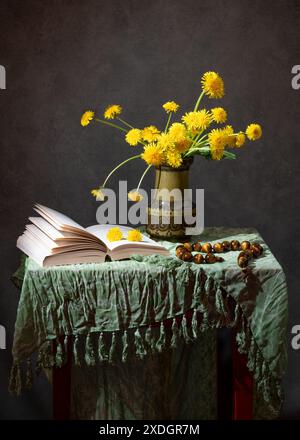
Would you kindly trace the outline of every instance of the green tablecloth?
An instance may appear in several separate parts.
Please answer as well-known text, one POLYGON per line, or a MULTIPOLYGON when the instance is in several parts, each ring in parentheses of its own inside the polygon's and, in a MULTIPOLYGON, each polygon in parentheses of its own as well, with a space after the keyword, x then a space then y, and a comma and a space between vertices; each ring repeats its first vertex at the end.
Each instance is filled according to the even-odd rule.
MULTIPOLYGON (((248 366, 254 375, 256 388, 263 407, 264 417, 277 417, 282 402, 281 381, 286 364, 287 289, 283 270, 256 230, 249 229, 207 228, 199 239, 203 241, 243 240, 256 241, 264 246, 264 256, 252 261, 246 273, 237 266, 237 252, 224 253, 225 262, 211 265, 199 265, 180 261, 174 255, 170 257, 151 256, 142 258, 137 256, 127 261, 42 268, 31 260, 27 260, 16 322, 13 349, 14 365, 12 370, 10 387, 12 392, 21 392, 20 363, 29 358, 33 352, 39 349, 38 365, 60 366, 64 363, 66 355, 63 344, 59 345, 55 358, 51 352, 50 341, 62 336, 75 338, 73 345, 74 361, 77 366, 83 362, 92 367, 99 362, 128 361, 128 353, 132 347, 137 357, 144 360, 150 352, 162 352, 170 347, 176 349, 181 339, 186 343, 196 343, 200 332, 225 326, 238 326, 237 340, 240 351, 248 354, 248 366), (174 319, 171 331, 163 324, 166 319, 174 319), (187 325, 186 314, 190 310, 193 314, 191 326, 187 325), (153 330, 153 323, 161 323, 157 336, 153 330), (229 303, 234 303, 233 313, 229 303), (79 349, 84 343, 84 350, 79 349)), ((177 244, 163 242, 172 252, 177 244)))
MULTIPOLYGON (((141 360, 136 356, 134 344, 130 344, 127 362, 123 362, 117 358, 113 364, 106 362, 98 363, 93 367, 88 367, 84 361, 79 367, 73 364, 71 378, 71 419, 88 420, 206 420, 217 418, 217 369, 216 330, 208 330, 200 334, 195 344, 186 344, 181 338, 178 342, 178 346, 173 350, 164 350, 160 353, 149 353, 145 359, 141 360)), ((160 327, 152 329, 154 337, 158 340, 160 327)))

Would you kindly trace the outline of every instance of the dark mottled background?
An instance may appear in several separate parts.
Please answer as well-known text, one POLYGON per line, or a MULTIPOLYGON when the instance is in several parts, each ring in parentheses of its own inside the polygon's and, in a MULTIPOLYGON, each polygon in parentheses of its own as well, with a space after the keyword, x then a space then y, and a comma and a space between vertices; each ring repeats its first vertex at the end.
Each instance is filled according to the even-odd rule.
MULTIPOLYGON (((51 418, 51 391, 43 377, 37 380, 33 391, 25 393, 20 399, 10 398, 6 390, 13 330, 19 294, 10 281, 10 276, 17 266, 19 255, 14 243, 32 210, 33 203, 38 201, 63 211, 85 225, 95 223, 96 202, 89 196, 89 190, 100 182, 105 174, 118 160, 126 157, 129 150, 119 133, 113 130, 94 126, 83 129, 79 123, 82 111, 92 106, 102 110, 109 103, 121 103, 124 107, 124 116, 139 126, 149 122, 160 125, 164 117, 161 106, 166 100, 174 99, 184 107, 191 106, 198 94, 200 75, 207 70, 217 70, 224 77, 227 93, 222 103, 229 110, 230 118, 238 128, 244 128, 248 121, 260 121, 264 129, 263 140, 240 151, 238 160, 219 163, 207 162, 198 158, 192 170, 192 187, 205 188, 206 225, 255 226, 269 244, 286 272, 289 289, 289 306, 290 318, 288 332, 289 346, 291 325, 300 324, 299 268, 299 199, 300 117, 299 106, 300 92, 291 88, 291 67, 300 63, 299 43, 300 1, 280 0, 223 0, 79 1, 2 0, 0 4, 0 63, 7 69, 7 90, 0 90, 1 178, 1 252, 0 323, 6 326, 8 350, 0 352, 0 418, 51 418)), ((286 397, 283 418, 300 418, 300 352, 290 350, 288 370, 285 381, 286 397)), ((123 170, 112 182, 115 186, 120 178, 128 179, 129 187, 134 187, 143 168, 140 164, 123 170)), ((149 175, 148 185, 153 181, 149 175)))

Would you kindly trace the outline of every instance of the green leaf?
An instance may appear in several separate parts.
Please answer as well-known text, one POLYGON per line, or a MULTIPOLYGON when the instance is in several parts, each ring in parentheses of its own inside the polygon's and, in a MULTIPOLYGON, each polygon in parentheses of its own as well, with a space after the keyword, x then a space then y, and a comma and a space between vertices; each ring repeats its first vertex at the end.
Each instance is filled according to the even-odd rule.
POLYGON ((210 154, 210 148, 208 147, 202 147, 200 148, 194 148, 187 152, 184 156, 185 157, 191 157, 197 155, 201 155, 206 156, 204 155, 210 154))
POLYGON ((223 154, 223 158, 232 160, 235 159, 236 159, 236 155, 233 153, 225 150, 223 154))

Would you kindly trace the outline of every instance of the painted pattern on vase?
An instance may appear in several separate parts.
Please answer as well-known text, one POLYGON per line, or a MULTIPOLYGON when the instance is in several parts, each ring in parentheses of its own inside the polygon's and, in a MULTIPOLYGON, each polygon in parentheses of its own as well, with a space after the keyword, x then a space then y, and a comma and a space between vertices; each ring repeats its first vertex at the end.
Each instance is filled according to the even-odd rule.
POLYGON ((186 237, 186 227, 193 227, 196 222, 187 224, 186 219, 191 216, 195 217, 196 213, 196 209, 194 203, 184 200, 184 190, 189 188, 189 172, 190 166, 193 162, 193 158, 189 158, 184 161, 181 167, 177 168, 162 166, 156 168, 155 185, 155 195, 148 209, 148 218, 147 231, 152 237, 157 238, 176 241, 186 237), (172 193, 173 190, 179 190, 172 193))

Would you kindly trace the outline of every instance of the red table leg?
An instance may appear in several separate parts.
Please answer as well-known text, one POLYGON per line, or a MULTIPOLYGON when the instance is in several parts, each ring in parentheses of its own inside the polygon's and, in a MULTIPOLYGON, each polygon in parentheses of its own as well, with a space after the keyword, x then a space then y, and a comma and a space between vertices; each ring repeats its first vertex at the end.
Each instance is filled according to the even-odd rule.
POLYGON ((232 379, 233 407, 233 420, 251 420, 253 417, 253 377, 248 369, 247 364, 247 355, 243 355, 238 352, 237 344, 235 338, 235 330, 232 333, 232 373, 233 381, 232 379))
MULTIPOLYGON (((68 420, 70 417, 70 410, 71 388, 71 384, 72 350, 72 341, 70 337, 68 340, 68 353, 67 362, 60 368, 52 368, 53 392, 53 420, 68 420)), ((56 352, 56 341, 53 344, 53 349, 54 355, 56 352)), ((64 344, 63 343, 64 337, 60 338, 60 343, 64 344)))

